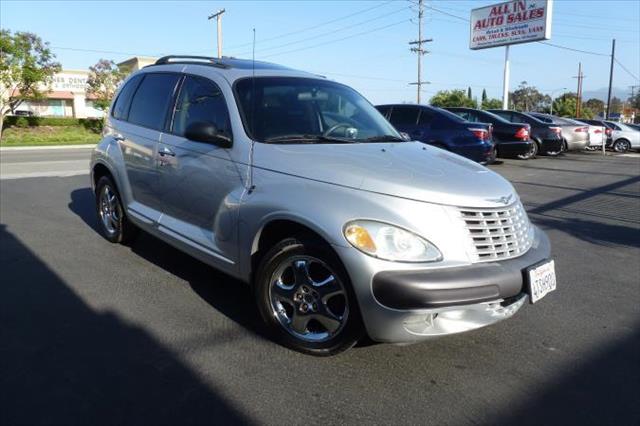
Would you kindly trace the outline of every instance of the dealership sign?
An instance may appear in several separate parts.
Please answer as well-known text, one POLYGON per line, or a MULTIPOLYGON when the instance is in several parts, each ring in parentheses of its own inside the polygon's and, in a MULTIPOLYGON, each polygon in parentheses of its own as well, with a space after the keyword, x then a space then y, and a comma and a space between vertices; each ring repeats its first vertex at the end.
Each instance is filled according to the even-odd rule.
POLYGON ((470 31, 470 49, 479 49, 551 39, 552 4, 553 0, 516 0, 471 10, 470 31))

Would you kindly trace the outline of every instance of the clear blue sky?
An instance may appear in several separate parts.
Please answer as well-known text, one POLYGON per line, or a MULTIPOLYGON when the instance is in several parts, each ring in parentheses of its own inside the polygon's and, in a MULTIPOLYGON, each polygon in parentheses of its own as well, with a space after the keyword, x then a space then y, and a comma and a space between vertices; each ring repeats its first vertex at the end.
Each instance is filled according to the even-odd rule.
MULTIPOLYGON (((409 1, 188 1, 19 1, 3 0, 0 4, 0 25, 5 29, 35 32, 50 44, 65 69, 85 69, 102 58, 120 61, 134 55, 157 55, 175 53, 214 55, 216 43, 214 22, 207 19, 208 14, 222 8, 228 10, 223 19, 225 55, 251 58, 252 28, 257 30, 256 58, 323 74, 354 87, 375 103, 415 101, 415 88, 407 84, 416 79, 416 57, 409 52, 407 43, 417 37, 417 24, 408 20, 417 16, 409 1)), ((471 9, 499 1, 428 0, 426 13, 424 25, 425 36, 435 39, 428 47, 432 53, 425 56, 423 78, 431 82, 423 96, 428 99, 436 90, 471 87, 478 96, 485 87, 490 97, 501 97, 504 47, 471 52, 468 48, 469 29, 467 23, 448 14, 468 18, 471 9)), ((640 1, 585 1, 555 0, 552 43, 578 49, 609 54, 612 37, 617 39, 616 57, 635 77, 640 77, 640 1)), ((512 46, 512 90, 522 80, 546 92, 565 87, 575 91, 578 62, 582 62, 585 76, 584 92, 605 88, 608 84, 609 58, 564 50, 536 43, 512 46)), ((627 92, 630 85, 640 82, 616 65, 614 86, 627 92)))

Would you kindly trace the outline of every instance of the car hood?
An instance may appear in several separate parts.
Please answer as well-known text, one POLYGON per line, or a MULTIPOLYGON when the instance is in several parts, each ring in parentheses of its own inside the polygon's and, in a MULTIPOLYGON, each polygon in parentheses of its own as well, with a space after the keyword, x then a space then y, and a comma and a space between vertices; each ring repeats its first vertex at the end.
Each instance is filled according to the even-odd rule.
POLYGON ((417 142, 396 143, 319 144, 303 145, 278 145, 257 143, 254 152, 254 165, 263 169, 355 189, 425 202, 468 207, 489 207, 504 206, 505 202, 500 198, 512 196, 510 200, 517 198, 511 184, 499 175, 480 165, 455 154, 417 142))

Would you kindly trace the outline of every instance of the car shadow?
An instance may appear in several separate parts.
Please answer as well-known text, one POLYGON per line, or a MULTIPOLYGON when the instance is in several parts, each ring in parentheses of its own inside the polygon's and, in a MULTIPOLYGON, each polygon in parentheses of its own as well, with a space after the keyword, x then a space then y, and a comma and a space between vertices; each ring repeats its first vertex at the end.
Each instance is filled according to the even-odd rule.
POLYGON ((207 419, 227 424, 245 424, 251 421, 236 410, 218 391, 207 384, 175 355, 142 328, 124 321, 115 312, 98 311, 85 303, 64 281, 2 224, 0 228, 0 244, 4 253, 0 261, 3 277, 0 292, 0 385, 0 424, 195 424, 207 419))
MULTIPOLYGON (((264 337, 268 334, 265 329, 257 311, 250 286, 221 272, 145 232, 141 232, 133 241, 126 243, 132 252, 186 282, 198 296, 214 308, 252 333, 264 337)), ((68 206, 70 210, 80 217, 87 226, 99 233, 94 205, 94 196, 90 188, 81 188, 71 192, 71 200, 68 206)))
POLYGON ((532 214, 532 221, 537 225, 545 229, 555 229, 566 233, 581 240, 594 244, 607 246, 618 245, 640 248, 640 228, 637 226, 627 226, 605 223, 593 220, 587 220, 576 218, 565 218, 553 217, 548 215, 532 214))

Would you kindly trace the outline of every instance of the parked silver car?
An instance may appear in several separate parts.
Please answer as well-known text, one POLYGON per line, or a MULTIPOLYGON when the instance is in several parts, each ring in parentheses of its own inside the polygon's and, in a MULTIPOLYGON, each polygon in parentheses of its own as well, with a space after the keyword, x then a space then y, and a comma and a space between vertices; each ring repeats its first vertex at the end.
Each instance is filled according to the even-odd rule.
POLYGON ((637 130, 623 123, 609 121, 605 122, 610 125, 612 130, 612 141, 611 148, 617 152, 625 152, 631 149, 640 149, 640 131, 637 130))
POLYGON ((512 185, 491 170, 451 153, 416 142, 406 142, 371 104, 351 88, 315 75, 271 64, 232 59, 217 60, 192 57, 166 57, 128 77, 113 102, 102 139, 92 155, 91 174, 100 229, 109 242, 124 242, 139 228, 252 286, 260 313, 278 340, 291 348, 315 355, 330 355, 352 347, 365 332, 375 341, 405 343, 475 329, 511 317, 526 301, 535 302, 557 286, 548 238, 530 222, 512 185))
POLYGON ((566 151, 571 151, 582 150, 588 147, 590 143, 589 126, 571 119, 556 116, 552 115, 534 112, 529 112, 529 114, 547 123, 556 125, 561 128, 563 141, 563 149, 566 151))

